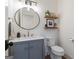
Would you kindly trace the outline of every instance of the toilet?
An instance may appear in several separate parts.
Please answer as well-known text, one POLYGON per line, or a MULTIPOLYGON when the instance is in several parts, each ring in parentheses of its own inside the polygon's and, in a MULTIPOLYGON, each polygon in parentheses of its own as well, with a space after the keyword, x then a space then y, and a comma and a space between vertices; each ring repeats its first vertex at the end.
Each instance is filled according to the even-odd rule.
POLYGON ((64 56, 64 49, 61 47, 56 45, 55 43, 55 39, 51 38, 48 38, 47 40, 48 44, 47 42, 48 48, 48 49, 51 59, 62 59, 62 56, 64 56))

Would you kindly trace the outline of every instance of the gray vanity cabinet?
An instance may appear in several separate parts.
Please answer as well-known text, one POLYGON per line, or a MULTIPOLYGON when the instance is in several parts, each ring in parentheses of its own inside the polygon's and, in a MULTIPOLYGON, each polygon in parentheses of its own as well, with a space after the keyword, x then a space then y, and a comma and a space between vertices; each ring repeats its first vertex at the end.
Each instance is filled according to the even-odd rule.
POLYGON ((28 59, 28 46, 23 44, 24 45, 16 45, 14 48, 14 59, 28 59))
POLYGON ((14 44, 12 49, 13 53, 13 59, 28 59, 28 42, 17 42, 15 43, 14 44))
POLYGON ((22 42, 18 42, 14 43, 14 45, 11 49, 11 53, 12 51, 11 55, 12 54, 14 58, 12 59, 44 59, 44 40, 40 39, 42 40, 38 40, 28 41, 24 42, 26 41, 22 42))
POLYGON ((30 55, 30 59, 43 59, 43 41, 41 40, 38 40, 34 41, 30 41, 29 43, 30 49, 29 53, 30 55))

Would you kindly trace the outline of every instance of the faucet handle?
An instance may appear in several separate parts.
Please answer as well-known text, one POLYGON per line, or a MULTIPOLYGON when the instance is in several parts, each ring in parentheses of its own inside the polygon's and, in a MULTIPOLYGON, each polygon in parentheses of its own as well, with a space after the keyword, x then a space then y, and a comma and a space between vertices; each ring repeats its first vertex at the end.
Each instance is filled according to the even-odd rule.
POLYGON ((31 36, 32 37, 35 35, 32 33, 31 36))
POLYGON ((30 35, 29 34, 29 30, 27 33, 28 38, 30 35))
POLYGON ((26 37, 25 33, 24 36, 25 37, 26 37))

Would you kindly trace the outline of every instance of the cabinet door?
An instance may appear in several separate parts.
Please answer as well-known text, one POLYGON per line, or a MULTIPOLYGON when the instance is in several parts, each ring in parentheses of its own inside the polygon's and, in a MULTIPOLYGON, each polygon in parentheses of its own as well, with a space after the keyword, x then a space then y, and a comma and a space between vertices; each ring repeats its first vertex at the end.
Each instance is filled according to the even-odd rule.
POLYGON ((43 59, 43 41, 41 40, 35 40, 37 41, 33 40, 35 41, 30 41, 29 44, 29 55, 30 55, 29 59, 43 59))
POLYGON ((13 56, 15 57, 12 59, 28 59, 28 44, 27 43, 25 44, 20 44, 16 45, 16 43, 14 47, 13 48, 14 52, 13 56))

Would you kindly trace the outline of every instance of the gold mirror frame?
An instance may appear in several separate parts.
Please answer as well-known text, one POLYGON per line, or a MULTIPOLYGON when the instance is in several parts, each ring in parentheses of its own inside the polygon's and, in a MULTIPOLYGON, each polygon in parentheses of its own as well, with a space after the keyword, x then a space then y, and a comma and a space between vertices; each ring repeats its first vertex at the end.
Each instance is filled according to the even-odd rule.
POLYGON ((31 28, 25 28, 19 25, 16 20, 16 15, 18 11, 19 13, 20 9, 27 8, 25 7, 24 7, 19 9, 15 12, 14 17, 15 23, 21 28, 25 30, 32 30, 36 28, 40 23, 40 17, 38 13, 36 12, 31 8, 29 8, 35 12, 33 13, 36 13, 38 17, 38 23, 36 24, 37 25, 31 28))

